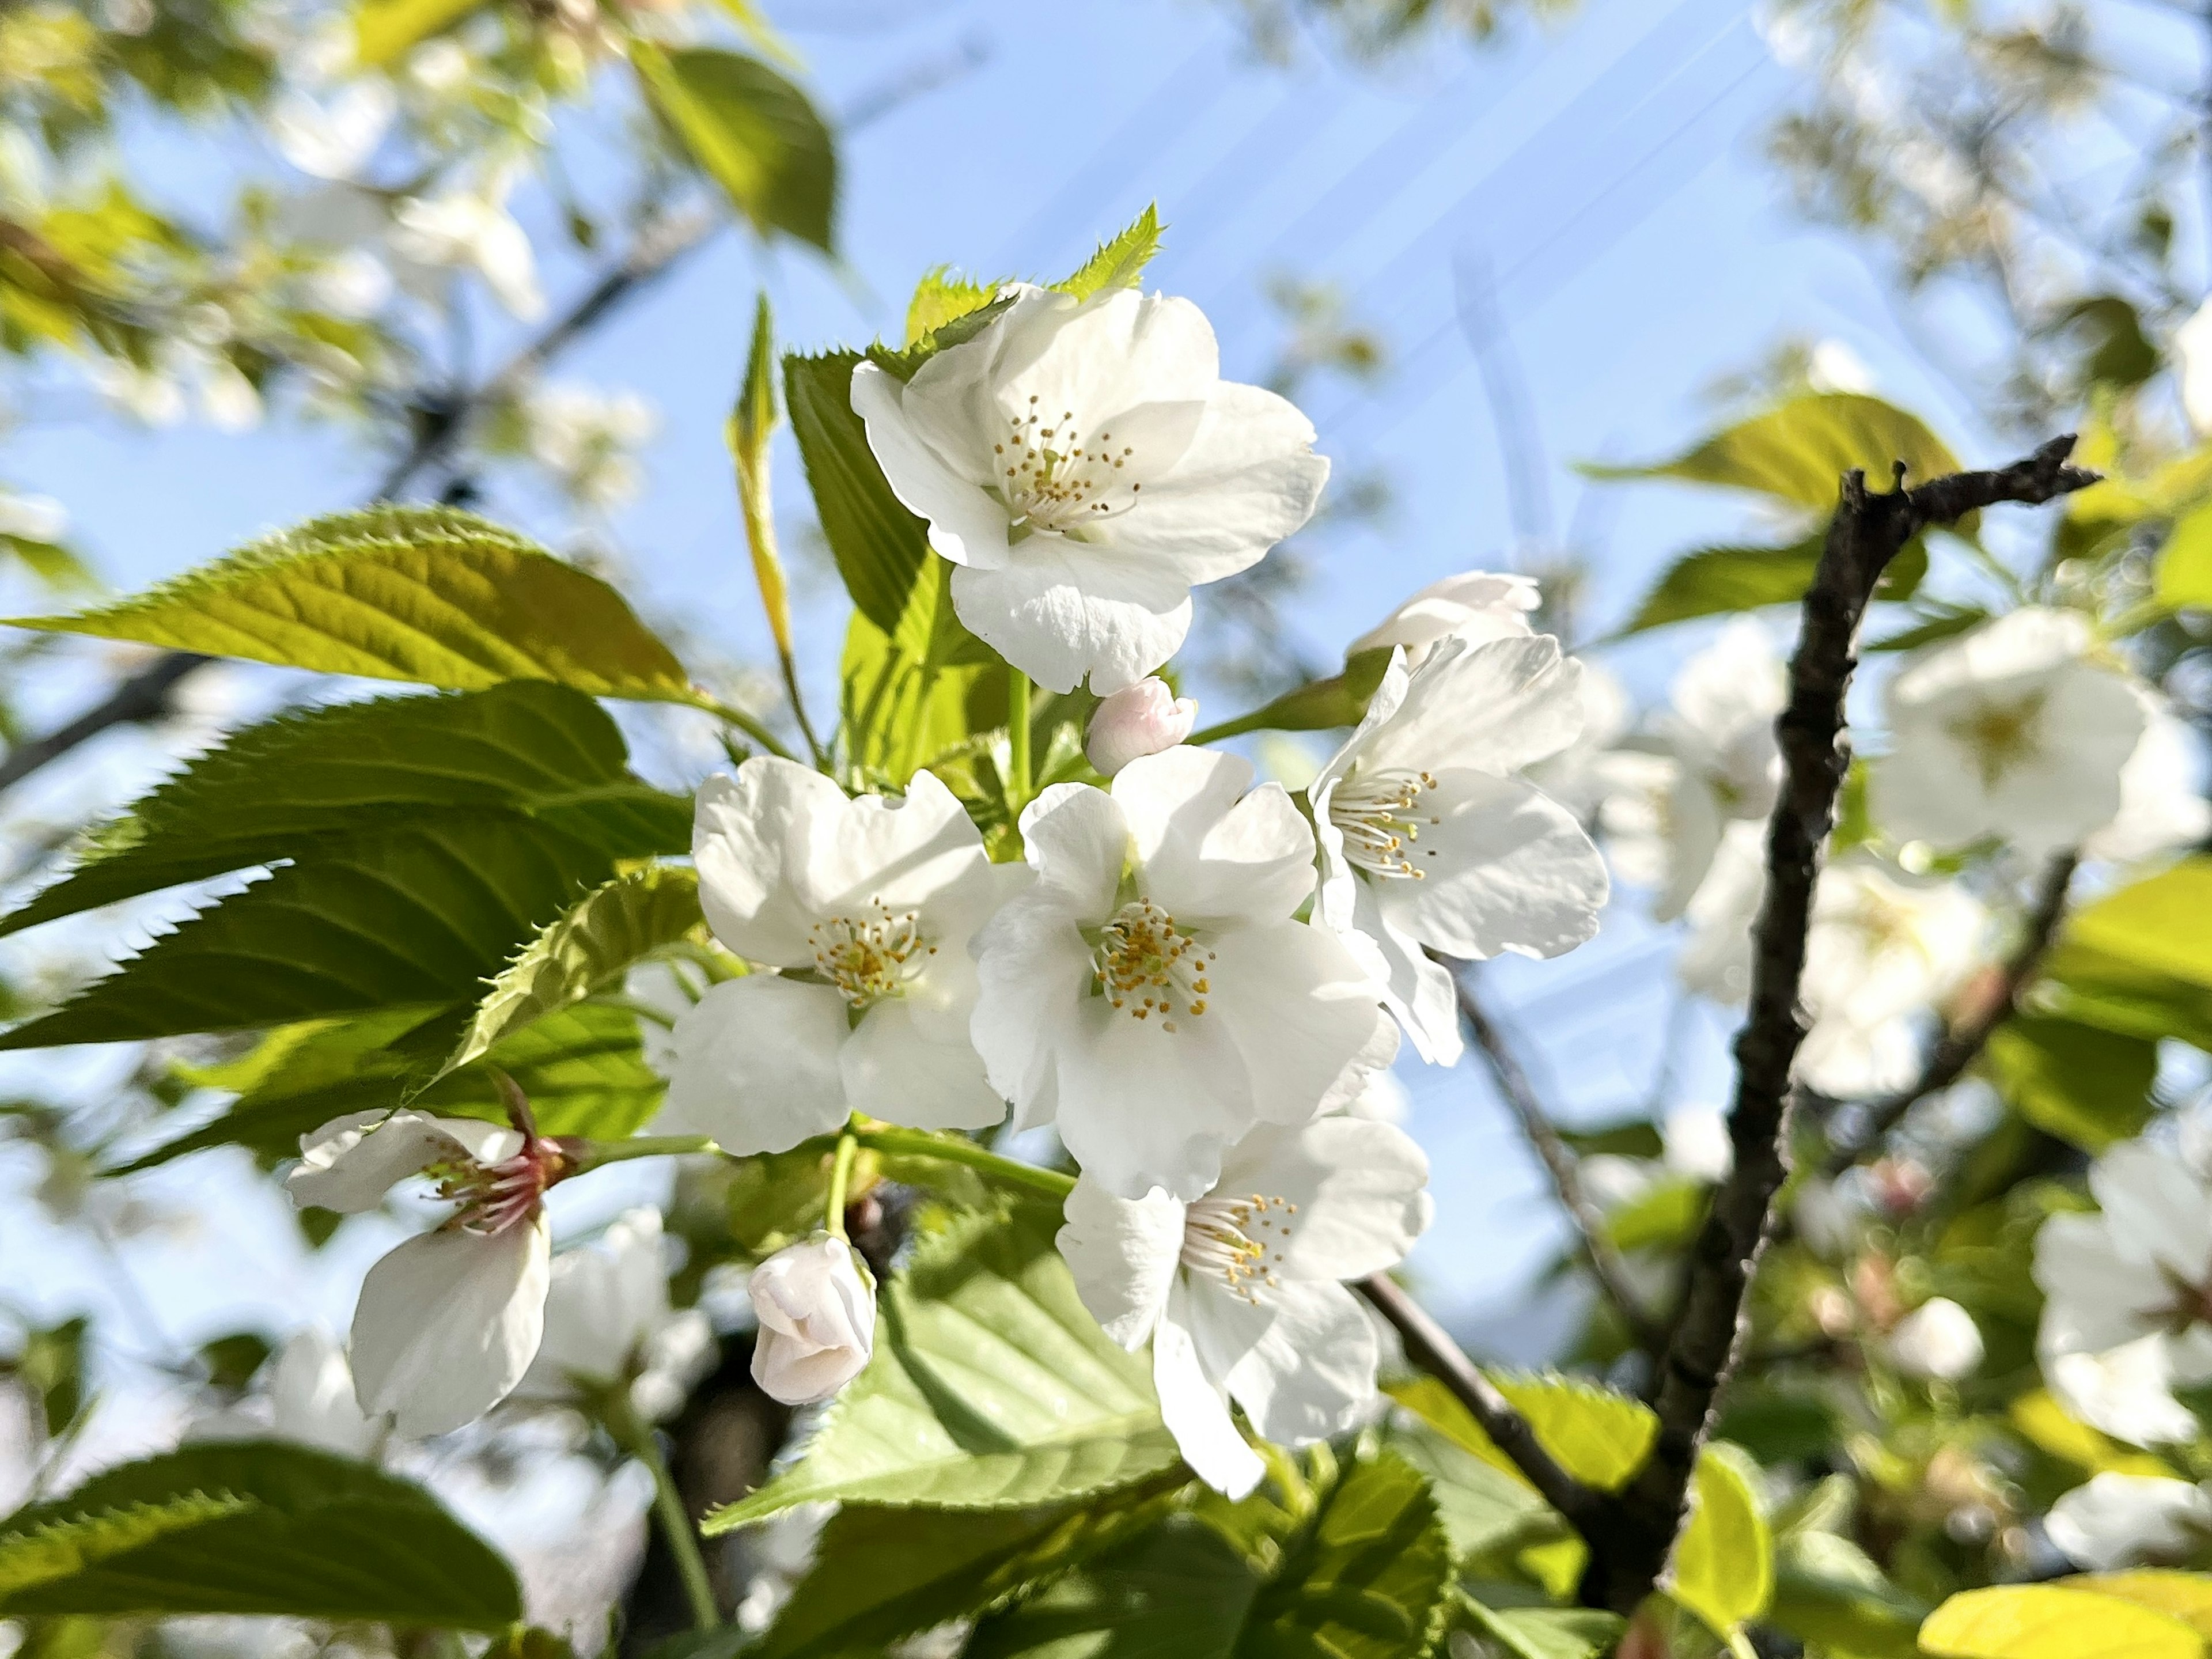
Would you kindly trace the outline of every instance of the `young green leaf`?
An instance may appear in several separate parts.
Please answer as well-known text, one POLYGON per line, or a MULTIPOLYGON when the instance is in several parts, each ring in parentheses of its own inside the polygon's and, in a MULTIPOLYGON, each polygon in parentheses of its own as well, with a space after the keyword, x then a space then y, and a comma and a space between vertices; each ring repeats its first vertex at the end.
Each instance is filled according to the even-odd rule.
POLYGON ((905 322, 904 343, 908 349, 926 344, 938 330, 992 303, 1000 284, 987 283, 951 274, 948 267, 940 266, 925 274, 909 302, 905 322))
POLYGON ((1160 249, 1162 232, 1156 204, 1150 204, 1130 226, 1110 240, 1101 244, 1082 267, 1054 287, 1080 300, 1109 289, 1138 288, 1145 267, 1160 249))
POLYGON ((1991 1034, 1984 1055, 1991 1077, 2005 1100, 2034 1126, 2094 1155, 2141 1132, 2154 1113, 2150 1091, 2158 1068, 2157 1043, 2148 1036, 2119 1034, 2084 1023, 2039 1015, 2022 1015, 2008 1020, 1991 1034))
POLYGON ((1211 742, 1257 730, 1322 730, 1358 725, 1388 668, 1389 650, 1375 647, 1349 659, 1342 673, 1317 680, 1283 695, 1261 708, 1194 735, 1192 742, 1211 742))
POLYGON ((1857 1546, 1834 1534, 1807 1530, 1780 1540, 1776 1550, 1774 1595, 1767 1621, 1808 1644, 1870 1659, 1915 1659, 1920 1651, 1914 1636, 1929 1608, 1892 1583, 1857 1546))
POLYGON ((1470 1616, 1515 1659, 1595 1659, 1612 1651, 1623 1630, 1624 1621, 1616 1614, 1589 1608, 1540 1607, 1493 1608, 1476 1599, 1466 1603, 1470 1616))
POLYGON ((758 296, 754 329, 744 376, 725 432, 737 475, 741 509, 757 589, 775 647, 787 662, 793 657, 793 643, 787 586, 776 543, 771 499, 770 444, 779 416, 775 397, 773 317, 765 289, 758 296))
POLYGON ((890 490, 867 444, 865 425, 851 408, 850 386, 859 353, 835 352, 818 356, 786 356, 783 364, 787 408, 823 531, 855 609, 887 635, 897 630, 930 553, 925 522, 908 510, 890 490))
POLYGON ((1724 1640, 1766 1611, 1775 1591, 1773 1542, 1756 1495, 1757 1467, 1735 1448, 1713 1442, 1702 1449, 1693 1474, 1689 1522, 1674 1552, 1669 1589, 1674 1599, 1724 1640))
POLYGON ((2158 560, 2154 580, 2154 597, 2169 609, 2212 609, 2212 502, 2193 508, 2175 522, 2158 560))
POLYGON ((833 255, 839 168, 830 131, 804 91, 766 64, 742 54, 709 47, 666 49, 633 37, 629 46, 630 59, 653 104, 673 127, 702 168, 715 180, 761 234, 781 231, 833 255))
POLYGON ((13 1522, 0 1524, 0 1605, 21 1592, 77 1574, 100 1561, 152 1542, 167 1534, 185 1530, 252 1507, 251 1501, 224 1494, 210 1495, 195 1491, 163 1501, 137 1503, 21 1525, 13 1522))
POLYGON ((65 1498, 27 1508, 0 1524, 0 1540, 37 1535, 39 1529, 147 1507, 181 1514, 174 1506, 205 1505, 198 1523, 166 1526, 130 1547, 93 1554, 76 1571, 7 1589, 0 1606, 9 1615, 264 1614, 496 1631, 521 1618, 520 1588, 507 1564, 419 1486, 361 1463, 275 1441, 200 1446, 121 1467, 94 1477, 65 1498))
POLYGON ((1948 1598, 1927 1619, 1918 1632, 1919 1650, 1936 1659, 2204 1659, 2206 1642, 2183 1620, 2120 1597, 2061 1584, 2026 1584, 1968 1590, 1948 1598))
POLYGON ((682 666, 612 588, 520 536, 457 508, 386 505, 311 520, 131 598, 77 616, 15 618, 15 626, 115 639, 313 670, 471 690, 517 679, 551 680, 592 696, 689 702, 694 696, 682 666))
POLYGON ((884 1285, 875 1351, 868 1367, 833 1401, 799 1460, 750 1496, 708 1515, 702 1528, 712 1534, 758 1522, 800 1503, 819 1500, 985 1510, 1057 1502, 1127 1485, 1174 1465, 1178 1453, 1159 1416, 1146 1360, 1115 1346, 1082 1304, 1053 1242, 1055 1228, 1025 1217, 1007 1224, 978 1216, 925 1242, 911 1264, 884 1285))
POLYGON ((362 69, 383 69, 398 62, 416 46, 450 29, 488 3, 488 0, 362 0, 354 11, 354 62, 362 69))
MULTIPOLYGON (((1492 1380, 1529 1424, 1547 1451, 1578 1480, 1604 1491, 1620 1491, 1648 1455, 1657 1434, 1657 1419, 1643 1403, 1569 1376, 1498 1375, 1492 1380)), ((1421 1376, 1389 1384, 1387 1391, 1402 1405, 1453 1442, 1525 1486, 1525 1476, 1491 1440, 1465 1407, 1434 1377, 1421 1376)))
MULTIPOLYGON (((1800 603, 1809 588, 1825 538, 1825 529, 1797 543, 1778 547, 1727 546, 1702 549, 1683 556, 1665 572, 1621 632, 1624 635, 1695 617, 1800 603)), ((1894 558, 1877 589, 1878 597, 1896 601, 1909 598, 1917 588, 1929 567, 1925 542, 1916 538, 1894 558)))

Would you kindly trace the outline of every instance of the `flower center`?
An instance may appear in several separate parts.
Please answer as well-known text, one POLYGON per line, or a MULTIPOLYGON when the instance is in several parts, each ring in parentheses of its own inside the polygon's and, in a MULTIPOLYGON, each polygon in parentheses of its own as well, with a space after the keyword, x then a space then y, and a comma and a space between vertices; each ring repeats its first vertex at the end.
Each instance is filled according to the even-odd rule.
POLYGON ((2013 702, 1979 702, 1972 712, 1953 724, 1952 733, 1972 751, 1985 788, 1995 786, 2005 773, 2028 758, 2039 748, 2039 734, 2033 729, 2044 707, 2045 695, 2039 691, 2013 702))
MULTIPOLYGON (((1345 780, 1330 797, 1329 817, 1343 838, 1345 857, 1356 866, 1376 877, 1424 878, 1425 872, 1413 864, 1407 854, 1418 840, 1421 824, 1439 825, 1441 816, 1419 812, 1424 797, 1437 788, 1437 781, 1430 773, 1388 769, 1345 780)), ((1426 858, 1435 856, 1433 849, 1421 849, 1426 858)))
POLYGON ((916 911, 896 915, 878 901, 872 901, 874 914, 855 918, 836 916, 817 922, 810 931, 809 941, 817 972, 840 992, 852 1009, 860 1012, 901 994, 937 949, 921 931, 916 911))
POLYGON ((1131 445, 1115 446, 1109 431, 1084 441, 1070 410, 1048 425, 1035 395, 1025 415, 1007 417, 1008 435, 993 448, 997 485, 1018 531, 1041 530, 1066 533, 1127 513, 1137 502, 1142 486, 1136 475, 1137 453, 1131 445))
POLYGON ((458 1202, 461 1206, 446 1224, 483 1236, 495 1236, 535 1216, 545 1189, 570 1172, 571 1158, 553 1139, 529 1136, 518 1152, 501 1161, 486 1164, 462 1157, 433 1164, 423 1172, 434 1178, 436 1197, 458 1202))
POLYGON ((1176 1031, 1177 1016, 1203 1017, 1211 988, 1206 975, 1217 955, 1176 927, 1173 918, 1150 899, 1139 898, 1125 904, 1103 927, 1093 954, 1095 983, 1114 1008, 1126 1011, 1140 1022, 1158 1012, 1164 1030, 1176 1031))
POLYGON ((1297 1206, 1283 1198, 1251 1194, 1241 1197, 1208 1196, 1193 1203, 1188 1207, 1180 1261, 1185 1268, 1220 1279, 1231 1293, 1256 1304, 1258 1290, 1279 1285, 1272 1264, 1282 1262, 1297 1206))

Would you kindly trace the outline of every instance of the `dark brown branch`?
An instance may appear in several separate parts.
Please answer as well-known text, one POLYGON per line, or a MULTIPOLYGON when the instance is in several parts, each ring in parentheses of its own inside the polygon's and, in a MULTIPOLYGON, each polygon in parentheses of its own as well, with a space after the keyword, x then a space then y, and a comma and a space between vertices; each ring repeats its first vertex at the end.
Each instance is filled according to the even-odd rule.
POLYGON ((1822 1172, 1832 1179, 1852 1166, 1899 1124, 1915 1104, 1955 1083, 1980 1054, 1995 1032, 2015 1012, 2019 998, 2033 981, 2056 938, 2079 858, 2071 851, 2055 855, 2045 871, 2025 935, 1998 971, 1998 979, 1977 1006, 1947 1030, 1930 1053, 1921 1075, 1907 1088, 1887 1098, 1862 1105, 1865 1124, 1849 1142, 1835 1146, 1822 1172))
POLYGON ((1786 779, 1768 828, 1766 893, 1755 928, 1753 981, 1746 1023, 1735 1044, 1739 1074, 1729 1121, 1735 1168, 1718 1188, 1691 1255, 1686 1294, 1656 1379, 1653 1404, 1660 1422, 1653 1454, 1629 1487, 1583 1533, 1592 1552, 1584 1596, 1627 1614, 1649 1594, 1665 1566, 1683 1518, 1686 1493, 1720 1392, 1746 1330, 1744 1299, 1770 1229, 1772 1199, 1787 1176, 1790 1070, 1805 1031, 1797 1005, 1815 880, 1850 755, 1844 734, 1844 699, 1856 664, 1856 634, 1875 584, 1892 559, 1919 531, 2000 502, 2039 504, 2095 482, 2098 475, 2067 464, 2075 441, 2069 435, 1999 471, 1956 473, 1907 490, 1901 463, 1891 492, 1869 492, 1863 472, 1848 473, 1802 611, 1798 644, 1790 667, 1790 700, 1776 726, 1786 779))
POLYGON ((1550 1176, 1556 1194, 1577 1232, 1583 1253, 1601 1291, 1617 1310, 1638 1346, 1655 1356, 1663 1350, 1667 1328, 1647 1311, 1632 1287, 1626 1261, 1612 1240, 1604 1217, 1583 1185, 1577 1155, 1561 1138, 1520 1065, 1466 977, 1463 965, 1439 958, 1453 974, 1462 1024, 1476 1051, 1481 1055, 1498 1091, 1550 1176))
POLYGON ((1489 1437, 1553 1508, 1579 1529, 1593 1524, 1605 1499, 1602 1494, 1577 1480, 1557 1463, 1540 1444, 1528 1424, 1426 1310, 1386 1274, 1378 1274, 1359 1282, 1356 1287, 1398 1333, 1413 1363, 1443 1382, 1470 1413, 1489 1437))

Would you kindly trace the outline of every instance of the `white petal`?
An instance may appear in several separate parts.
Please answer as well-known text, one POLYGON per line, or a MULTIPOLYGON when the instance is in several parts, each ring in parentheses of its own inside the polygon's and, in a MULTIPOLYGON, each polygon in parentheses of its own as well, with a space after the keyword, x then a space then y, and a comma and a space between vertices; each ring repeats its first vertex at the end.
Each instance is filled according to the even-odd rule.
POLYGON ((371 1455, 384 1437, 383 1425, 363 1413, 357 1401, 352 1373, 340 1345, 319 1326, 308 1326, 286 1339, 270 1375, 271 1429, 276 1437, 360 1459, 371 1455))
POLYGON ((812 915, 865 920, 880 907, 898 914, 919 908, 947 887, 982 878, 990 865, 979 833, 956 796, 931 773, 915 772, 903 797, 864 795, 848 799, 824 795, 807 819, 802 860, 790 871, 799 897, 812 915))
POLYGON ((957 564, 994 567, 1004 562, 1007 552, 1008 518, 1005 507, 953 468, 938 449, 915 430, 904 405, 905 388, 875 364, 865 361, 855 367, 851 386, 851 405, 865 423, 868 444, 895 495, 908 510, 928 522, 930 544, 936 552, 957 564))
POLYGON ((777 1253, 754 1270, 747 1286, 759 1324, 751 1367, 754 1378, 772 1397, 787 1405, 808 1405, 827 1398, 864 1369, 872 1352, 877 1313, 872 1291, 860 1279, 851 1247, 842 1240, 818 1236, 777 1253))
POLYGON ((2114 1146, 2091 1165, 2089 1188, 2104 1211, 2104 1223, 2123 1255, 2167 1269, 2184 1285, 2203 1285, 2212 1277, 2212 1196, 2185 1166, 2166 1152, 2136 1140, 2114 1146))
POLYGON ((1024 810, 1020 823, 1026 858, 1038 881, 1036 903, 1056 905, 1071 915, 1101 921, 1114 910, 1119 881, 1132 849, 1129 829, 1114 795, 1083 784, 1060 784, 1047 788, 1024 810))
MULTIPOLYGON (((1157 1186, 1185 1200, 1200 1197, 1215 1183, 1223 1147, 1253 1121, 1255 1082, 1241 1048, 1213 1015, 1182 1021, 1170 1032, 1156 1021, 1140 1022, 1086 994, 1070 1029, 1065 1027, 1054 1041, 1055 1119, 1064 1144, 1087 1176, 1118 1196, 1136 1200, 1157 1186)), ((1315 1101, 1341 1067, 1341 1059, 1315 1090, 1315 1101)))
POLYGON ((812 966, 810 931, 817 918, 804 900, 803 881, 817 819, 842 812, 848 799, 832 781, 811 769, 771 756, 746 760, 734 776, 712 776, 700 787, 692 841, 702 910, 717 937, 735 953, 750 960, 792 969, 812 966))
POLYGON ((1188 631, 1192 613, 1188 580, 1161 563, 1040 532, 1013 548, 1003 568, 956 568, 950 589, 962 623, 1038 684, 1055 692, 1066 692, 1088 676, 1091 689, 1103 696, 1148 676, 1176 653, 1188 631))
POLYGON ((2045 1526, 2051 1541, 2078 1565, 2100 1573, 2148 1563, 2173 1563, 2192 1553, 2212 1528, 2212 1498, 2198 1486, 2179 1479, 2133 1475, 2107 1471, 2063 1495, 2051 1507, 2045 1526))
POLYGON ((1312 1117, 1343 1071, 1372 1040, 1378 991, 1338 938, 1326 929, 1288 921, 1225 932, 1215 940, 1208 1012, 1185 1026, 1224 1025, 1244 1063, 1251 1097, 1261 1118, 1291 1124, 1312 1117))
POLYGON ((440 1230, 407 1241, 380 1260, 365 1278, 353 1323, 350 1355, 360 1404, 369 1413, 391 1413, 398 1433, 419 1437, 447 1432, 473 1420, 505 1397, 522 1377, 541 1340, 550 1268, 549 1231, 543 1215, 489 1237, 458 1229, 440 1230))
MULTIPOLYGON (((1228 1391, 1264 1439, 1293 1447, 1335 1436, 1350 1428, 1375 1400, 1379 1346, 1376 1330, 1351 1291, 1334 1281, 1288 1284, 1268 1294, 1266 1324, 1228 1373, 1228 1391)), ((1207 1297, 1204 1321, 1255 1324, 1263 1312, 1232 1297, 1207 1297)))
POLYGON ((1486 959, 1506 951, 1545 958, 1560 954, 1593 938, 1609 890, 1599 851, 1571 815, 1525 781, 1456 768, 1440 775, 1437 787, 1423 796, 1420 806, 1440 822, 1421 824, 1420 840, 1407 850, 1422 878, 1375 878, 1376 902, 1395 927, 1409 936, 1461 959, 1486 959))
POLYGON ((1396 645, 1413 648, 1422 647, 1455 634, 1474 642, 1490 638, 1528 635, 1532 631, 1527 617, 1541 602, 1534 578, 1475 570, 1447 576, 1410 596, 1387 619, 1346 647, 1347 658, 1364 650, 1396 645))
POLYGON ((1255 1194, 1285 1200, 1296 1209, 1259 1218, 1273 1223, 1259 1238, 1270 1248, 1270 1268, 1285 1280, 1351 1280, 1383 1271, 1400 1263, 1432 1218, 1428 1159, 1413 1139, 1389 1123, 1353 1117, 1324 1117, 1296 1128, 1262 1126, 1224 1154, 1219 1190, 1227 1194, 1255 1194))
POLYGON ((1380 884, 1361 878, 1353 880, 1354 929, 1340 933, 1354 959, 1381 988, 1382 1002, 1413 1042, 1417 1053, 1429 1065, 1456 1066, 1464 1051, 1456 988, 1450 970, 1428 956, 1382 908, 1376 890, 1380 884))
POLYGON ((1132 1352, 1142 1345, 1166 1307, 1182 1243, 1187 1206, 1157 1188, 1137 1200, 1115 1197, 1087 1175, 1079 1179, 1064 1204, 1066 1224, 1056 1237, 1059 1251, 1066 1261, 1084 1304, 1113 1340, 1132 1352))
POLYGON ((1225 1391, 1203 1372, 1191 1334, 1171 1317, 1162 1321, 1153 1336, 1154 1379, 1164 1419, 1188 1464, 1202 1480, 1231 1499, 1241 1499, 1256 1487, 1265 1473, 1264 1462, 1239 1434, 1230 1412, 1225 1391))
POLYGON ((955 1042, 934 1041, 917 1030, 913 1011, 903 1000, 892 1000, 871 1007, 842 1044, 838 1058, 845 1098, 854 1109, 894 1123, 929 1129, 976 1129, 997 1123, 1006 1116, 1006 1103, 990 1086, 983 1063, 962 1029, 955 1042))
POLYGON ((1052 1120, 1059 1106, 1057 1051, 1087 1006, 1094 981, 1091 953, 1074 916, 1039 890, 1009 902, 975 938, 979 990, 969 1030, 994 1091, 1013 1103, 1018 1125, 1027 1128, 1052 1120))
POLYGON ((1278 922, 1296 911, 1313 891, 1314 838, 1305 821, 1278 783, 1251 788, 1252 767, 1239 756, 1184 746, 1133 762, 1114 778, 1112 795, 1128 826, 1141 891, 1176 915, 1194 923, 1278 922))
POLYGON ((2160 1328, 2173 1291, 2148 1262, 2121 1253, 2105 1217, 2060 1213, 2045 1221, 2036 1236, 2032 1276, 2046 1296, 2037 1341, 2041 1352, 2102 1352, 2129 1343, 2160 1328))
POLYGON ((1458 641, 1441 641, 1411 676, 1404 706, 1376 735, 1363 765, 1423 770, 1455 765, 1503 775, 1556 753, 1573 743, 1583 723, 1579 664, 1562 656, 1557 639, 1542 635, 1496 640, 1472 646, 1458 641))
POLYGON ((704 1133, 734 1155, 782 1151, 840 1127, 849 1115, 838 1055, 848 1031, 844 999, 832 988, 757 974, 719 983, 678 1021, 673 1035, 677 1056, 659 1123, 664 1133, 704 1133))
POLYGON ((2163 1337, 2153 1334, 2104 1352, 2047 1354, 2043 1360, 2044 1375, 2051 1392, 2071 1416, 2114 1437, 2135 1445, 2151 1446, 2192 1443, 2202 1432, 2196 1417, 2172 1396, 2173 1378, 2163 1337))
POLYGON ((378 1207, 391 1187, 441 1161, 463 1159, 469 1153, 438 1119, 411 1110, 371 1109, 336 1119, 301 1139, 302 1159, 287 1177, 287 1189, 295 1204, 354 1214, 378 1207))

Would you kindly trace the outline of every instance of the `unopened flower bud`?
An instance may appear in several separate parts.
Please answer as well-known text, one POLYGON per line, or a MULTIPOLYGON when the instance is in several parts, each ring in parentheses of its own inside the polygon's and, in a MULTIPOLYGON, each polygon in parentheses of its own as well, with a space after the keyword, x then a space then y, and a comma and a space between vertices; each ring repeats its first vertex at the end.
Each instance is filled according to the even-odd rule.
POLYGON ((1147 677, 1102 700, 1091 720, 1086 743, 1086 755, 1099 773, 1109 778, 1134 760, 1173 748, 1188 738, 1195 721, 1198 704, 1191 698, 1177 699, 1170 687, 1158 678, 1147 677))
POLYGON ((1971 1314, 1949 1298, 1937 1297, 1927 1302, 1898 1323, 1889 1336, 1890 1358, 1901 1372, 1919 1377, 1954 1381, 1969 1375, 1979 1366, 1984 1353, 1984 1340, 1971 1314))
POLYGON ((876 1318, 874 1294, 848 1243, 823 1234, 776 1253, 752 1272, 749 1290, 759 1325, 751 1367, 754 1380, 772 1397, 787 1405, 807 1405, 829 1398, 864 1368, 871 1357, 876 1318))

